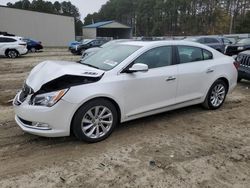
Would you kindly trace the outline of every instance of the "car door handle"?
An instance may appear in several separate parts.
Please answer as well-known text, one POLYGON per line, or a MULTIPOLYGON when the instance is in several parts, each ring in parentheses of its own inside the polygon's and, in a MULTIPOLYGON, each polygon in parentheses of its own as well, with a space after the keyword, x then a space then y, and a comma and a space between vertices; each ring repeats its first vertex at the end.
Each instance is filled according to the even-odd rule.
POLYGON ((167 81, 171 81, 176 80, 176 77, 172 76, 170 76, 165 80, 167 81))
POLYGON ((215 71, 213 69, 209 69, 205 72, 207 73, 211 73, 215 71))

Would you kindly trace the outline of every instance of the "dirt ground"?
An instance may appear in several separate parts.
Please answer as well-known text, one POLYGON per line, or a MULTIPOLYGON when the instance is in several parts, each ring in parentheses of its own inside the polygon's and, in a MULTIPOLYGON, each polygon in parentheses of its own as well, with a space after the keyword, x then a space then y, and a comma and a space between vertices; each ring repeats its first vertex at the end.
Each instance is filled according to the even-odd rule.
POLYGON ((77 141, 74 137, 60 138, 43 138, 25 133, 16 125, 11 104, 6 101, 12 99, 18 89, 20 89, 27 74, 36 64, 44 60, 79 60, 80 56, 73 56, 65 49, 45 49, 44 52, 31 54, 15 59, 0 58, 0 187, 110 187, 189 187, 206 188, 223 187, 250 187, 250 82, 245 81, 239 84, 234 92, 228 96, 224 106, 218 111, 207 111, 198 106, 194 106, 165 113, 133 121, 120 125, 108 139, 102 142, 94 144, 88 144, 77 141))

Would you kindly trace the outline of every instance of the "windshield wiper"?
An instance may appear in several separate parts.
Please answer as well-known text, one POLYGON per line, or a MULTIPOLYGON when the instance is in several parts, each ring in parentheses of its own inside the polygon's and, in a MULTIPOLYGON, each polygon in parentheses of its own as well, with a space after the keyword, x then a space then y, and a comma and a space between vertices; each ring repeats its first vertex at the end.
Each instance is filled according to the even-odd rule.
POLYGON ((80 62, 82 63, 80 64, 86 65, 93 68, 99 69, 101 68, 88 64, 80 62))

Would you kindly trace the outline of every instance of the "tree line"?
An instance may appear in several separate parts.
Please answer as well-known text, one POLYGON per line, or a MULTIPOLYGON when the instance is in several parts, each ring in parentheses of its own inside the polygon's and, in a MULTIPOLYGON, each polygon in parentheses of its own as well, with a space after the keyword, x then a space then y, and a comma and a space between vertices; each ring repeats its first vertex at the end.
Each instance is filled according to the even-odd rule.
POLYGON ((134 35, 139 36, 154 36, 177 35, 195 35, 216 34, 239 33, 250 33, 250 0, 110 0, 105 4, 104 4, 98 12, 92 14, 88 14, 84 21, 85 25, 100 21, 109 20, 115 20, 128 25, 132 26, 134 35))
POLYGON ((75 18, 75 27, 76 35, 82 35, 82 25, 83 25, 81 20, 80 17, 79 9, 75 6, 69 1, 64 1, 60 3, 61 2, 56 1, 53 3, 49 1, 39 0, 34 0, 31 2, 28 0, 21 0, 14 3, 7 3, 7 7, 22 9, 35 11, 47 13, 57 14, 67 16, 71 16, 75 18))
MULTIPOLYGON (((130 26, 132 27, 134 36, 155 36, 178 35, 194 35, 217 34, 238 33, 250 33, 250 0, 110 0, 105 4, 103 5, 99 11, 92 14, 88 14, 84 21, 85 25, 100 21, 115 20, 130 26)), ((28 0, 21 0, 14 3, 7 3, 8 7, 31 10, 48 13, 52 13, 69 16, 73 16, 75 19, 76 35, 82 35, 82 22, 80 19, 80 14, 78 8, 69 1, 58 2, 58 1, 53 2, 42 0, 34 0, 31 2, 28 0)))

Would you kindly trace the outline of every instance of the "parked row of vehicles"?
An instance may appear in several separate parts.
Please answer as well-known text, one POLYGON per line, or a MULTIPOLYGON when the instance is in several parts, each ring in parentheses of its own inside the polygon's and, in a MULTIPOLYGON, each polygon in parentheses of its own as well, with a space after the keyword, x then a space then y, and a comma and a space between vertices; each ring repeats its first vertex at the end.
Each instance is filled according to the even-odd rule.
POLYGON ((224 52, 225 55, 232 56, 236 59, 236 61, 240 63, 240 65, 238 73, 238 81, 240 81, 244 79, 250 80, 250 38, 247 38, 241 39, 235 42, 235 43, 227 38, 223 37, 197 37, 193 38, 188 38, 185 40, 189 40, 201 43, 211 47, 222 53, 224 52))
POLYGON ((220 52, 230 56, 234 56, 241 52, 246 50, 250 50, 250 38, 239 39, 238 41, 234 41, 231 39, 223 37, 189 37, 183 40, 187 40, 202 43, 200 44, 204 44, 213 48, 220 52))
MULTIPOLYGON (((199 36, 195 37, 188 37, 183 40, 188 41, 197 42, 211 47, 218 51, 227 55, 232 56, 236 59, 238 54, 240 54, 238 59, 242 60, 244 64, 244 68, 242 68, 242 63, 241 65, 238 82, 242 78, 249 79, 250 72, 249 68, 250 60, 249 58, 240 58, 242 57, 249 56, 250 44, 250 38, 245 38, 237 40, 234 38, 219 37, 209 36, 199 36), (247 69, 246 67, 247 64, 247 69)), ((78 43, 70 47, 69 49, 73 54, 82 55, 82 59, 83 59, 97 52, 101 49, 107 47, 116 43, 120 43, 129 41, 133 41, 132 39, 128 39, 114 40, 107 42, 102 45, 101 44, 105 41, 101 39, 97 39, 89 40, 91 39, 87 39, 82 42, 83 43, 78 43), (99 44, 97 45, 91 45, 93 44, 99 44)), ((140 39, 139 41, 145 41, 145 39, 140 39)), ((153 39, 148 39, 149 41, 153 41, 153 39)), ((137 38, 136 41, 138 41, 139 40, 137 38)))
POLYGON ((24 38, 16 36, 0 35, 0 56, 4 56, 10 58, 15 58, 19 56, 27 54, 30 50, 30 52, 35 52, 39 50, 43 49, 41 42, 36 41, 32 39, 24 38))
MULTIPOLYGON (((236 55, 241 52, 246 50, 250 50, 250 38, 240 39, 238 41, 234 38, 219 37, 203 36, 199 36, 195 37, 187 37, 183 40, 197 42, 203 44, 204 44, 213 48, 220 52, 230 56, 236 55)), ((82 55, 87 49, 94 48, 98 48, 100 47, 108 41, 101 38, 99 39, 86 39, 80 42, 72 42, 69 48, 72 54, 78 55, 82 55)), ((145 41, 144 37, 141 41, 145 41)))

